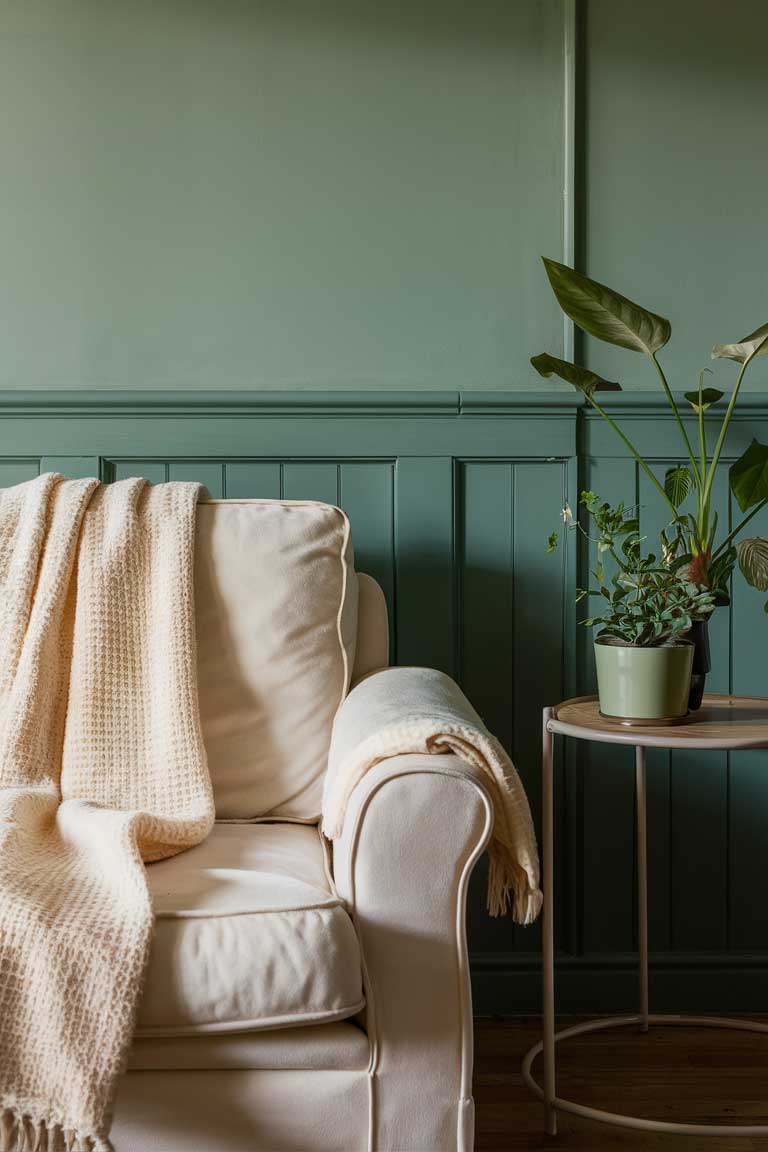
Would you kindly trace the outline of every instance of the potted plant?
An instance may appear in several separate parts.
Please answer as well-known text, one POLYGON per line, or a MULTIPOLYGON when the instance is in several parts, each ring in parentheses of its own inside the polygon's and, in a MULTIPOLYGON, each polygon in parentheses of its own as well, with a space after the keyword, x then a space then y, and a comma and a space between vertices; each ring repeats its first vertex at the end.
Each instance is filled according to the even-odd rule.
MULTIPOLYGON (((652 552, 643 555, 637 510, 603 502, 592 492, 582 492, 581 501, 597 535, 575 522, 567 506, 563 513, 567 522, 597 544, 596 588, 577 590, 578 600, 590 594, 605 599, 604 611, 583 621, 586 626, 601 628, 595 639, 595 653, 601 714, 626 724, 671 722, 687 715, 694 651, 690 630, 694 619, 708 616, 714 605, 714 593, 700 587, 667 563, 663 554, 670 544, 666 531, 661 534, 661 557, 652 552), (606 555, 612 559, 613 573, 607 578, 603 560, 606 555)), ((556 533, 549 540, 550 551, 558 545, 556 533)))
MULTIPOLYGON (((711 357, 735 360, 741 367, 711 450, 706 431, 714 409, 725 396, 719 389, 703 386, 704 372, 699 375, 698 388, 683 395, 697 417, 698 442, 695 449, 657 355, 671 337, 671 323, 611 289, 555 261, 544 259, 547 276, 562 310, 582 330, 599 339, 646 356, 656 372, 681 438, 681 447, 687 463, 669 468, 662 484, 630 440, 594 396, 596 392, 621 388, 587 369, 544 353, 532 358, 531 363, 544 378, 556 375, 576 388, 611 427, 637 461, 671 511, 671 530, 664 556, 665 565, 684 574, 687 581, 712 593, 716 606, 729 603, 731 575, 737 561, 747 582, 759 590, 768 592, 768 538, 741 536, 748 523, 768 502, 768 447, 754 440, 729 471, 730 488, 744 517, 733 529, 719 536, 717 514, 712 511, 713 484, 738 396, 747 369, 755 358, 768 354, 768 323, 735 344, 715 344, 711 357), (682 512, 680 508, 691 493, 695 498, 695 510, 682 512)), ((700 706, 708 663, 707 615, 693 615, 691 634, 696 647, 695 664, 701 671, 694 678, 690 708, 700 706)))

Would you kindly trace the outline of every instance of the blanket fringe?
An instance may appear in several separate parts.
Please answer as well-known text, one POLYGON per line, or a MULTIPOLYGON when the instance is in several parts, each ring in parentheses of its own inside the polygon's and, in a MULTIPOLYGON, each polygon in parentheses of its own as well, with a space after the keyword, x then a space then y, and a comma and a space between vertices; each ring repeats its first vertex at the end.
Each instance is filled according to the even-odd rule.
POLYGON ((522 925, 530 924, 537 918, 543 903, 543 896, 540 889, 531 887, 528 876, 518 863, 509 847, 502 840, 492 840, 488 848, 489 868, 487 895, 487 907, 489 915, 493 917, 504 916, 511 908, 514 921, 522 925))
POLYGON ((27 1114, 21 1113, 9 1108, 0 1110, 0 1152, 114 1152, 112 1144, 107 1140, 92 1136, 86 1136, 71 1128, 66 1128, 42 1119, 34 1119, 27 1114))

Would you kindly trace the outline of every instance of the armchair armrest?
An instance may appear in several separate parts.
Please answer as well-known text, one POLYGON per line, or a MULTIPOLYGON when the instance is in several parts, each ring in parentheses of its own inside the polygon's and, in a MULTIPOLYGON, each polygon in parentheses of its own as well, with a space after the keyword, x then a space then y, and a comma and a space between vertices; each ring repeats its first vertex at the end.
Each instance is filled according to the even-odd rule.
MULTIPOLYGON (((357 903, 355 868, 358 863, 357 853, 362 839, 366 842, 371 834, 371 823, 365 824, 370 808, 377 797, 389 807, 396 802, 398 819, 406 839, 419 839, 432 842, 440 838, 451 837, 456 813, 434 803, 439 798, 452 804, 466 801, 466 785, 470 786, 480 795, 471 798, 479 801, 483 812, 483 830, 472 828, 477 835, 479 846, 473 856, 473 865, 487 846, 493 826, 493 808, 481 772, 452 753, 431 755, 403 754, 382 760, 364 775, 353 790, 346 807, 342 830, 332 845, 334 880, 339 893, 353 912, 357 903), (426 812, 405 805, 406 796, 422 787, 433 800, 426 812), (440 787, 446 777, 451 782, 449 787, 440 787)), ((380 849, 386 862, 381 879, 384 883, 395 863, 385 837, 380 849)), ((452 858, 458 854, 455 838, 451 846, 452 858)), ((382 886, 376 882, 377 892, 382 886)))
POLYGON ((466 893, 470 874, 482 850, 489 844, 492 910, 503 911, 511 895, 518 919, 533 919, 540 904, 536 845, 526 797, 509 759, 451 678, 429 669, 389 668, 363 679, 345 699, 335 719, 323 800, 323 829, 333 840, 334 880, 352 915, 361 945, 366 993, 366 1023, 371 1042, 372 1130, 368 1146, 378 1152, 472 1152, 474 1133, 472 1095, 472 1012, 465 929, 466 893))
POLYGON ((465 924, 466 891, 473 867, 489 840, 493 823, 492 804, 480 771, 454 755, 411 754, 382 760, 361 777, 349 797, 341 832, 333 845, 334 878, 340 895, 347 903, 361 943, 366 993, 366 1026, 371 1042, 372 1135, 369 1146, 381 1152, 472 1152, 474 1127, 472 1092, 472 1015, 465 924))
POLYGON ((515 918, 524 923, 534 920, 541 906, 538 857, 534 830, 523 786, 503 747, 491 734, 456 684, 445 674, 431 669, 394 667, 376 673, 360 682, 344 700, 335 718, 323 797, 323 830, 331 840, 341 835, 350 796, 365 774, 383 760, 405 754, 431 755, 453 753, 480 773, 494 809, 494 834, 488 850, 490 863, 488 902, 491 915, 503 914, 511 901, 515 918))

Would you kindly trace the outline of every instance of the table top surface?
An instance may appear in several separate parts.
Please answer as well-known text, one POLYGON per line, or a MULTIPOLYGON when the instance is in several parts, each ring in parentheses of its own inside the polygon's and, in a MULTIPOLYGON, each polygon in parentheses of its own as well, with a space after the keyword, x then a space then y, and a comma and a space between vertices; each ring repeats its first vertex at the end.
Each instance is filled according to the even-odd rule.
POLYGON ((547 728, 552 732, 588 740, 648 747, 737 749, 768 748, 768 698, 706 694, 700 709, 672 725, 626 725, 601 717, 597 696, 580 697, 565 701, 554 708, 547 728))

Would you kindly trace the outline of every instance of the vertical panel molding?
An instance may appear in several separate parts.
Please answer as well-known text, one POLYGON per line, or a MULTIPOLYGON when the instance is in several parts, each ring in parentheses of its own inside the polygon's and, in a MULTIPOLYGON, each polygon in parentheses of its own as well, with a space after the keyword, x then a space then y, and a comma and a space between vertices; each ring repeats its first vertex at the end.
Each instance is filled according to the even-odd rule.
POLYGON ((396 658, 399 664, 427 664, 454 676, 456 662, 454 548, 455 517, 454 462, 451 457, 403 457, 397 461, 395 476, 396 571, 396 658))

